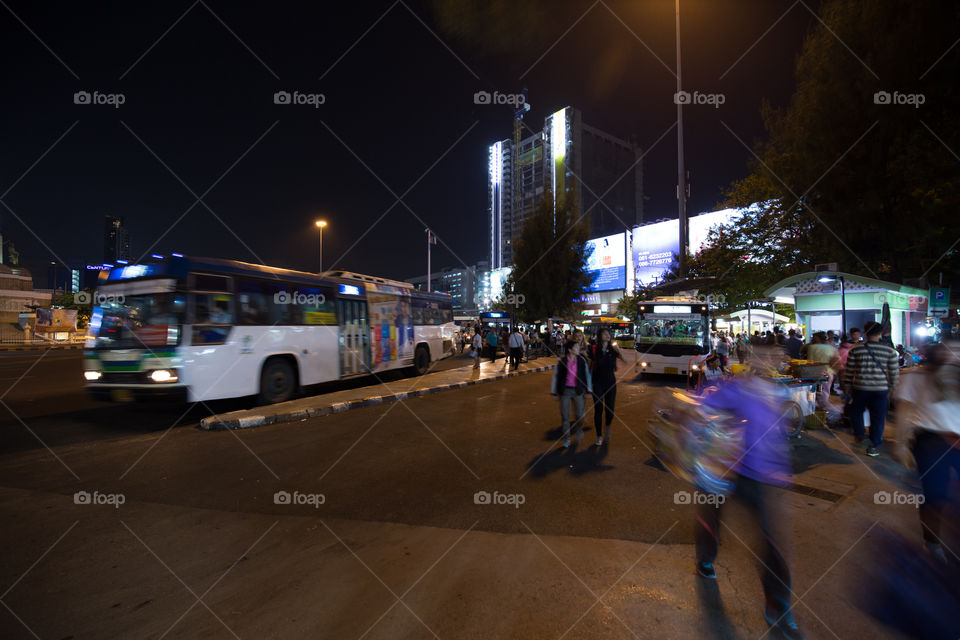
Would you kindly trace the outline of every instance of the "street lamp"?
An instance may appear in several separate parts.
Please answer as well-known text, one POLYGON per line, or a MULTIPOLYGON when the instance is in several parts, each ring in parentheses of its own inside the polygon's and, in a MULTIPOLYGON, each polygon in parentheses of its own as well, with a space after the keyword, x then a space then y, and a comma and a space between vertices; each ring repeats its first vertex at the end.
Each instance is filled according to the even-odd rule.
POLYGON ((317 227, 319 234, 319 250, 318 259, 319 265, 318 272, 323 273, 322 241, 323 228, 327 226, 327 222, 323 220, 315 220, 315 226, 317 227))

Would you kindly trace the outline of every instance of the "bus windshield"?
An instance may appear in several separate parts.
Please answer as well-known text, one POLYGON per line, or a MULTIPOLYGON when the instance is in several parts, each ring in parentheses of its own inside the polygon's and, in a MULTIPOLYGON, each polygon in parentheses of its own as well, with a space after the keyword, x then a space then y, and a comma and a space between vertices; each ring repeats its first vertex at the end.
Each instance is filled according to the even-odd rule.
POLYGON ((136 348, 173 345, 178 344, 186 305, 186 296, 182 293, 152 293, 146 294, 110 297, 102 301, 102 305, 95 308, 94 317, 91 322, 91 332, 94 339, 96 348, 136 348), (99 321, 99 327, 95 325, 94 319, 99 321))
POLYGON ((694 313, 647 313, 637 322, 637 347, 646 352, 668 355, 698 354, 707 352, 709 345, 708 319, 705 315, 694 313))

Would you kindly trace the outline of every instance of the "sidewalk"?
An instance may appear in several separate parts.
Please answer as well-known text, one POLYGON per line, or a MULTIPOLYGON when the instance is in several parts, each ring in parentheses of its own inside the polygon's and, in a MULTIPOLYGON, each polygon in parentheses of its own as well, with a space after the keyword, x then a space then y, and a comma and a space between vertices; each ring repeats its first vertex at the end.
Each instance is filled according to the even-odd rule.
POLYGON ((549 355, 527 363, 521 363, 517 369, 504 366, 505 360, 501 358, 495 362, 483 361, 479 370, 469 366, 433 373, 389 383, 383 382, 363 387, 298 399, 273 405, 215 415, 202 419, 199 428, 207 430, 236 429, 299 421, 307 419, 400 400, 507 378, 550 370, 555 366, 555 359, 549 355), (374 396, 374 391, 386 392, 374 396))

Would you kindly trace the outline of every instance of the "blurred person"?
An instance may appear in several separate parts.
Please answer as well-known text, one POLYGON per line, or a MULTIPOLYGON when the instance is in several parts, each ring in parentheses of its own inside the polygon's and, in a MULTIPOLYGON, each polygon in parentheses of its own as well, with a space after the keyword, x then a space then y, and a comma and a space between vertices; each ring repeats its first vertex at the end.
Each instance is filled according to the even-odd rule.
POLYGON ((596 344, 591 345, 590 361, 592 377, 593 391, 594 424, 597 437, 596 446, 609 445, 611 426, 615 413, 617 360, 625 362, 619 347, 613 343, 609 330, 602 328, 598 334, 596 344), (604 416, 606 420, 606 427, 604 431, 604 416))
MULTIPOLYGON (((764 550, 760 558, 762 566, 762 584, 765 597, 764 618, 786 638, 797 639, 804 637, 793 615, 791 600, 791 573, 780 544, 776 525, 783 526, 785 513, 777 510, 779 502, 773 494, 775 488, 789 485, 791 471, 788 444, 780 428, 782 392, 776 385, 755 375, 735 377, 704 398, 704 407, 713 412, 725 412, 733 417, 728 422, 733 430, 742 428, 742 447, 744 452, 729 470, 736 477, 730 497, 737 499, 744 505, 764 537, 764 550)), ((696 570, 705 579, 716 579, 714 563, 718 554, 722 507, 726 500, 717 500, 698 502, 695 528, 696 570)), ((760 370, 778 368, 783 354, 771 354, 769 347, 760 347, 750 361, 760 370)))
POLYGON ((575 428, 577 443, 583 439, 583 423, 585 416, 585 394, 593 392, 590 368, 585 357, 580 354, 580 344, 573 340, 568 340, 564 345, 564 355, 559 358, 552 381, 551 394, 559 399, 563 433, 563 448, 568 448, 571 443, 571 430, 575 428), (571 421, 571 403, 573 407, 573 413, 571 421))
POLYGON ((898 355, 895 349, 880 343, 882 328, 879 323, 872 321, 865 324, 864 331, 867 341, 850 349, 846 363, 843 383, 844 391, 850 398, 850 416, 855 440, 858 445, 867 445, 866 456, 878 457, 887 413, 889 396, 895 388, 899 377, 898 355), (863 414, 865 410, 869 412, 870 424, 869 444, 864 440, 865 431, 863 414))
POLYGON ((804 342, 797 337, 797 333, 795 329, 790 329, 788 332, 788 337, 785 343, 786 350, 791 359, 801 359, 801 355, 800 351, 804 342))
POLYGON ((719 365, 721 369, 726 370, 729 360, 729 355, 730 347, 725 332, 719 332, 715 351, 719 358, 719 365))
POLYGON ((960 478, 960 359, 944 344, 934 344, 927 352, 928 365, 903 374, 895 393, 898 401, 895 419, 898 427, 897 457, 905 461, 908 442, 913 442, 912 451, 921 483, 924 500, 919 509, 923 541, 926 549, 935 560, 943 564, 948 563, 942 542, 942 522, 945 509, 951 504, 949 490, 951 470, 960 478))
POLYGON ((519 367, 520 362, 523 358, 525 343, 524 339, 518 328, 514 327, 513 333, 510 334, 508 341, 510 366, 515 368, 519 367))
POLYGON ((816 332, 807 349, 807 358, 816 363, 826 365, 827 381, 820 384, 816 405, 821 411, 830 411, 830 405, 829 400, 834 376, 839 365, 838 352, 836 348, 828 342, 827 334, 823 332, 816 332))
POLYGON ((739 364, 743 364, 747 358, 748 350, 748 344, 742 333, 737 335, 735 346, 735 351, 739 364))
POLYGON ((485 337, 485 343, 488 356, 492 362, 495 362, 497 357, 498 339, 497 334, 491 326, 488 331, 485 337))
POLYGON ((478 327, 474 329, 474 333, 472 339, 472 349, 474 356, 474 364, 473 369, 479 369, 483 344, 483 337, 482 339, 480 328, 478 327))

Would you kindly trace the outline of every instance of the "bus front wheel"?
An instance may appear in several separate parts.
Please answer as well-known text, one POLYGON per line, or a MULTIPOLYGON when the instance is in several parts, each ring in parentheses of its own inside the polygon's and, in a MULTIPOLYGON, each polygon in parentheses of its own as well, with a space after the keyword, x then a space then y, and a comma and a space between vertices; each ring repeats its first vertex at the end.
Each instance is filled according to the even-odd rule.
POLYGON ((417 375, 422 375, 426 374, 430 366, 430 355, 428 349, 422 345, 416 348, 414 355, 413 368, 417 375))
POLYGON ((292 397, 296 389, 296 375, 293 367, 287 360, 280 358, 275 358, 268 361, 264 366, 261 374, 259 399, 264 404, 272 404, 286 401, 292 397))

